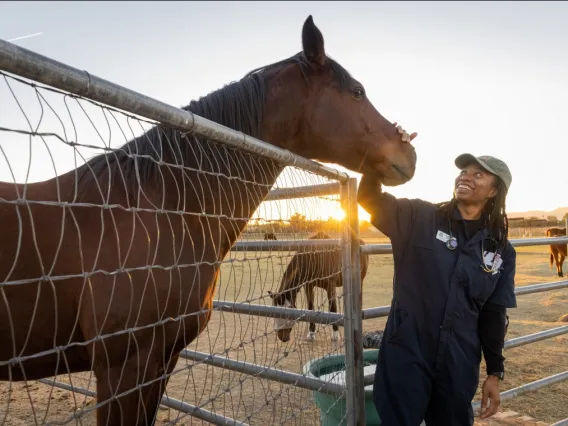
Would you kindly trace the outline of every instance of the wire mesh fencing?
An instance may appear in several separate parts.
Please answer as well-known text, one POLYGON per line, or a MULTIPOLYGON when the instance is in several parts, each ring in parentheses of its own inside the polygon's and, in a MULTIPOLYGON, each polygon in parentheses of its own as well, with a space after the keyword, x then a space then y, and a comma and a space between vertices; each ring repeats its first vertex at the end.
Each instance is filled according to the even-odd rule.
POLYGON ((311 360, 346 353, 343 337, 343 286, 345 279, 345 199, 339 197, 337 181, 217 142, 74 95, 0 71, 0 135, 0 208, 2 247, 0 273, 0 425, 39 424, 94 424, 93 413, 109 421, 118 412, 124 424, 134 424, 145 416, 152 416, 151 399, 165 390, 155 424, 319 424, 320 412, 314 401, 314 390, 331 389, 336 397, 345 397, 344 380, 337 378, 335 387, 303 377, 304 366, 311 360), (309 323, 309 312, 331 311, 338 315, 309 323), (278 316, 282 309, 296 309, 305 313, 286 318, 278 316), (302 197, 293 198, 296 189, 302 197))

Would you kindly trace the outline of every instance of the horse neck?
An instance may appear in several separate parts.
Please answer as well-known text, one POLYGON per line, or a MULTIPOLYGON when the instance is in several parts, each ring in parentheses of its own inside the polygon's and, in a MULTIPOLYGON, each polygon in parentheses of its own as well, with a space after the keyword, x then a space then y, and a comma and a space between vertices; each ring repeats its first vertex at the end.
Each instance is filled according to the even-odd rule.
POLYGON ((295 307, 296 298, 301 288, 299 284, 302 280, 295 279, 297 275, 301 272, 302 266, 302 262, 298 260, 302 258, 296 255, 288 264, 281 280, 280 287, 279 285, 278 293, 286 296, 286 299, 289 299, 295 307))
MULTIPOLYGON (((156 126, 111 154, 95 157, 79 170, 79 197, 92 203, 124 203, 126 196, 130 205, 146 208, 189 213, 185 216, 189 230, 220 242, 218 255, 224 256, 234 243, 270 190, 284 166, 272 160, 190 134, 186 134, 168 126, 156 126)), ((261 76, 252 76, 226 86, 184 107, 195 114, 251 136, 262 138, 265 142, 281 147, 287 147, 300 123, 297 108, 278 108, 286 95, 277 94, 269 87, 272 72, 261 76)))

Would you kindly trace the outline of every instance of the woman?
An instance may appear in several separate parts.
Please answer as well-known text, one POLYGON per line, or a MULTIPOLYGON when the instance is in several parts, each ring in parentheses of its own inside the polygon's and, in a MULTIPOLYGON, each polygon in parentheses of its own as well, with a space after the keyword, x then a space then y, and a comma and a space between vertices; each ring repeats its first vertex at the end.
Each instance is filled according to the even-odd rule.
MULTIPOLYGON (((435 204, 418 199, 399 199, 381 190, 380 177, 364 175, 359 186, 358 202, 371 216, 371 223, 391 239, 395 269, 392 304, 380 348, 374 386, 374 402, 384 426, 419 426, 422 421, 434 426, 473 425, 473 412, 471 404, 479 382, 479 368, 483 352, 487 367, 487 377, 483 383, 481 417, 486 418, 494 414, 499 406, 499 383, 504 374, 504 358, 502 353, 507 324, 506 308, 516 307, 514 284, 516 253, 507 238, 508 229, 505 202, 512 178, 507 164, 493 157, 462 154, 454 161, 460 171, 455 181, 454 196, 449 202, 435 204)), ((411 141, 417 134, 409 135, 398 126, 403 141, 411 141)))

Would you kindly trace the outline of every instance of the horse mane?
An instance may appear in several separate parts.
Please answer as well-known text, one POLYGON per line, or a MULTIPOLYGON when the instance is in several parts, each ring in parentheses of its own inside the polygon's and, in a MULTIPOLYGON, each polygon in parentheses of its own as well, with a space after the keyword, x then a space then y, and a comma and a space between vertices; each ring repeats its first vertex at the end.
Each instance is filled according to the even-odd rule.
MULTIPOLYGON (((170 126, 158 124, 140 136, 133 139, 117 149, 100 154, 90 159, 78 168, 76 185, 79 193, 93 184, 105 182, 110 188, 112 177, 121 176, 128 190, 135 196, 140 185, 159 185, 160 166, 168 165, 180 168, 192 168, 198 171, 205 170, 238 174, 238 164, 250 164, 252 158, 258 161, 257 155, 240 151, 236 149, 202 137, 186 134, 170 126), (221 165, 225 170, 213 170, 221 165), (235 155, 240 158, 229 161, 235 155)), ((241 80, 232 82, 190 103, 182 109, 253 137, 258 137, 262 125, 265 102, 265 76, 267 72, 289 64, 298 64, 305 79, 309 85, 308 74, 311 66, 303 51, 291 57, 250 71, 241 80)), ((348 88, 352 78, 348 71, 328 56, 327 65, 340 91, 348 88)), ((268 164, 275 165, 272 160, 264 159, 268 164)))

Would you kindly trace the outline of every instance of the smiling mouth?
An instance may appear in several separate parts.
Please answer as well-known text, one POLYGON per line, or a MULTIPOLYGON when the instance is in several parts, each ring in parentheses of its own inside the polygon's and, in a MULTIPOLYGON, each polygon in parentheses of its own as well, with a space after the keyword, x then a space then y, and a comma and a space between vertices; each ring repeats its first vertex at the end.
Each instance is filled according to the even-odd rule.
POLYGON ((463 184, 459 184, 457 187, 458 190, 471 191, 473 191, 473 188, 471 186, 461 183, 463 184))

